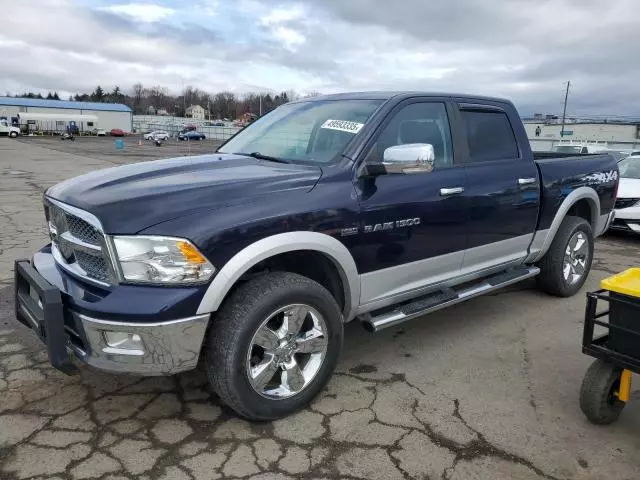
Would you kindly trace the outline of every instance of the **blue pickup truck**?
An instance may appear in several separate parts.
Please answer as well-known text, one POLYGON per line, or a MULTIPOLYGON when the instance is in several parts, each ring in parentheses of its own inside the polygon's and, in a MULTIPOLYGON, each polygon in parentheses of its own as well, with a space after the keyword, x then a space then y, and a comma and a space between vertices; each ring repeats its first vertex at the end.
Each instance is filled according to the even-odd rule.
POLYGON ((308 403, 327 383, 343 348, 343 323, 358 320, 374 332, 534 276, 541 290, 560 297, 574 295, 585 282, 593 258, 594 238, 603 233, 611 222, 618 183, 617 163, 608 155, 533 154, 516 110, 510 101, 472 96, 404 92, 343 94, 305 99, 281 106, 238 133, 213 154, 132 164, 90 173, 52 186, 43 197, 51 242, 27 260, 16 260, 16 315, 23 324, 34 330, 46 345, 53 366, 72 373, 78 361, 103 370, 148 375, 172 374, 195 368, 201 361, 215 393, 239 414, 250 419, 265 420, 284 416, 308 403))

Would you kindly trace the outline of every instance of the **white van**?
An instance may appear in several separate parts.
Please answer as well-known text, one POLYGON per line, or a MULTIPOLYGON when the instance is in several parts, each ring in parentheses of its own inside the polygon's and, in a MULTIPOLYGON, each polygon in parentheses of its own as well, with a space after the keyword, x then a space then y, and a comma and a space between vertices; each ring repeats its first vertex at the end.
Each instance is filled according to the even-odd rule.
POLYGON ((17 137, 20 133, 20 129, 11 125, 9 125, 8 121, 3 119, 4 120, 0 120, 0 135, 7 135, 12 138, 13 138, 17 137))

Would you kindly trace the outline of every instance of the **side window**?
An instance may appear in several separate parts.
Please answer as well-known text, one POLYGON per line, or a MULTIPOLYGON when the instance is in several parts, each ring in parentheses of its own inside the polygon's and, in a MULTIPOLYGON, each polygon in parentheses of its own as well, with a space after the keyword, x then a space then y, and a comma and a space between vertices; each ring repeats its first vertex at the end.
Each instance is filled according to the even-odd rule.
POLYGON ((366 163, 381 163, 385 149, 393 146, 406 144, 423 143, 431 144, 434 148, 435 156, 435 169, 441 169, 453 166, 453 153, 450 129, 449 123, 444 103, 433 103, 416 103, 408 105, 398 112, 379 135, 375 143, 367 156, 366 163))
POLYGON ((519 157, 518 146, 512 128, 505 112, 474 111, 470 110, 461 110, 461 117, 466 127, 471 162, 479 162, 495 160, 514 159, 519 157))

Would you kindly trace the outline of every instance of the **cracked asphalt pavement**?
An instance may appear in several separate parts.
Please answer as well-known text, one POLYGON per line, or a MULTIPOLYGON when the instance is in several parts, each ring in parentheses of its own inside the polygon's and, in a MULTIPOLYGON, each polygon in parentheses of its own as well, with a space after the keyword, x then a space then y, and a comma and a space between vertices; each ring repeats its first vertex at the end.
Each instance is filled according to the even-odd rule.
MULTIPOLYGON (((294 478, 404 479, 408 478, 505 480, 518 479, 637 479, 640 468, 640 392, 635 389, 619 423, 604 428, 589 424, 578 408, 579 385, 591 359, 581 354, 580 347, 585 300, 584 293, 569 299, 552 298, 537 292, 530 281, 373 335, 354 323, 347 325, 344 352, 337 371, 327 388, 304 412, 270 423, 250 423, 236 417, 209 392, 204 374, 199 370, 171 377, 144 378, 110 375, 83 367, 77 376, 67 376, 49 367, 45 350, 33 334, 13 319, 13 259, 29 256, 47 240, 41 202, 42 190, 58 181, 95 169, 162 156, 174 150, 127 144, 124 151, 115 153, 112 140, 79 139, 73 143, 48 139, 0 140, 0 480, 35 478, 50 479, 190 479, 245 478, 279 479, 294 478)), ((597 289, 600 279, 636 264, 640 258, 640 238, 608 235, 598 241, 593 270, 583 291, 597 289)))

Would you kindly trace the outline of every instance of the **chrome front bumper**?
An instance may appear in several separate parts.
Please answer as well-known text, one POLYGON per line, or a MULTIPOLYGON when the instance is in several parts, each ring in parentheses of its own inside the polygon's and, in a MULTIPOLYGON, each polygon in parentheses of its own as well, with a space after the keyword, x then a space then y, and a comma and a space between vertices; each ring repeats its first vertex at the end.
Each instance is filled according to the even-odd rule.
POLYGON ((65 283, 57 273, 51 254, 40 254, 33 257, 38 261, 18 260, 15 265, 15 303, 17 320, 32 329, 46 346, 52 365, 65 373, 72 373, 74 369, 71 357, 75 357, 83 363, 105 371, 149 375, 168 375, 196 368, 210 316, 205 314, 153 323, 116 321, 105 318, 93 318, 72 309, 65 303, 65 283), (106 338, 113 333, 124 335, 130 334, 133 339, 127 346, 106 338))
POLYGON ((197 365, 206 329, 210 315, 202 315, 157 323, 147 324, 113 321, 92 318, 74 312, 73 314, 81 323, 89 349, 89 354, 72 342, 68 344, 68 349, 83 362, 98 369, 114 372, 131 373, 145 375, 166 375, 194 369, 197 365), (121 348, 107 344, 107 332, 127 333, 139 336, 139 341, 135 348, 121 348))

